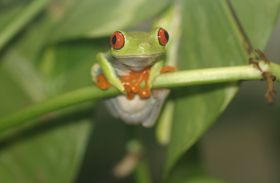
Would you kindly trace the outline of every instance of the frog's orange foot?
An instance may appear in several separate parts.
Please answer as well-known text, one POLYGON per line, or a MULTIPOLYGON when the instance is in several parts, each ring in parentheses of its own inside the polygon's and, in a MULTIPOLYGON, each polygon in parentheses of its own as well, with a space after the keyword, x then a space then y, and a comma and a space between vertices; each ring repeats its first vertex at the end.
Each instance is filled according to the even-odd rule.
POLYGON ((163 66, 160 71, 160 73, 165 73, 172 72, 176 71, 176 67, 172 66, 163 66))
POLYGON ((111 84, 109 83, 104 75, 105 74, 99 74, 96 79, 96 84, 98 88, 105 90, 111 87, 111 84))
POLYGON ((133 89, 130 83, 126 82, 127 83, 123 83, 123 84, 127 98, 130 100, 132 100, 134 98, 135 94, 133 91, 133 89))
POLYGON ((149 88, 145 87, 146 88, 141 88, 140 85, 136 85, 128 82, 124 82, 126 83, 123 83, 124 89, 125 87, 125 92, 127 96, 127 98, 131 100, 132 99, 136 96, 134 95, 138 95, 141 97, 139 98, 145 99, 149 98, 151 96, 151 92, 149 88))
POLYGON ((139 95, 142 99, 146 99, 150 97, 151 95, 151 90, 147 88, 146 88, 142 90, 138 93, 139 95))
POLYGON ((135 95, 139 95, 141 99, 142 98, 145 99, 149 98, 151 94, 150 90, 148 86, 148 83, 150 68, 144 68, 143 70, 139 71, 132 71, 130 72, 126 75, 120 77, 120 79, 125 89, 125 93, 127 94, 127 98, 129 99, 133 99, 135 95))

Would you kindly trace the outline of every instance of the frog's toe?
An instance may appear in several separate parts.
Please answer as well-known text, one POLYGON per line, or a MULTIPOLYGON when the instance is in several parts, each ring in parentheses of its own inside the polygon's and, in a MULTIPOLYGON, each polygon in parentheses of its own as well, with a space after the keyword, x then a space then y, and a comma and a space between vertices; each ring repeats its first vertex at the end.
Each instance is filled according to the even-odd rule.
POLYGON ((96 78, 96 83, 97 87, 99 87, 101 89, 105 90, 111 87, 111 85, 107 80, 103 73, 99 74, 96 78))
POLYGON ((166 65, 168 66, 163 66, 160 71, 161 74, 171 72, 175 72, 176 71, 176 67, 172 66, 170 66, 166 65))
POLYGON ((143 99, 146 99, 150 97, 151 96, 151 92, 150 88, 147 88, 138 92, 139 96, 143 99))

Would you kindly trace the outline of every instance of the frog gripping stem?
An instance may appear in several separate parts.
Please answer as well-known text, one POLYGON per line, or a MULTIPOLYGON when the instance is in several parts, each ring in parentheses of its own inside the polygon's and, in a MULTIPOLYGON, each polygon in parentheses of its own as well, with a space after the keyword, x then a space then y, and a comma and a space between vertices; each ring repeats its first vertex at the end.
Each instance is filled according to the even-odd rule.
POLYGON ((103 90, 105 90, 111 87, 111 84, 109 83, 104 75, 105 74, 99 74, 96 79, 96 83, 97 87, 103 90))
POLYGON ((140 71, 131 71, 126 75, 120 76, 120 79, 125 89, 127 96, 128 99, 133 99, 135 95, 139 95, 142 99, 146 99, 150 97, 151 96, 151 92, 148 84, 148 80, 150 75, 150 67, 147 67, 140 71), (142 88, 142 84, 143 82, 144 86, 142 88))
POLYGON ((176 67, 172 66, 163 66, 160 71, 161 74, 171 72, 175 72, 176 71, 176 67))

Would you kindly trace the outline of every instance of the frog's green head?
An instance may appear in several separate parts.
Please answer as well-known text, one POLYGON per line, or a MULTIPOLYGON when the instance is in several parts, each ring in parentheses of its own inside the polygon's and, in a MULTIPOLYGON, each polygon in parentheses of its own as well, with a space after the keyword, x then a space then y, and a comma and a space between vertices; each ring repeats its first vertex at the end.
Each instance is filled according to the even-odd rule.
POLYGON ((111 49, 111 55, 119 59, 132 58, 136 58, 145 57, 154 58, 163 55, 165 51, 165 47, 168 41, 169 37, 169 36, 166 30, 162 28, 157 28, 150 32, 129 32, 117 31, 113 33, 110 39, 111 49))

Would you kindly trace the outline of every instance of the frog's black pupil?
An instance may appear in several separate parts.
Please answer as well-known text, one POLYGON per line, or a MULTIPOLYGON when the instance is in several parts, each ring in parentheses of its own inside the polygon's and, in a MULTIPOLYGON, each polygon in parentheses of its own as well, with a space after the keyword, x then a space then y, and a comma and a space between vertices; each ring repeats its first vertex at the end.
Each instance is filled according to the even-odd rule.
POLYGON ((169 40, 169 35, 166 30, 165 32, 164 30, 164 34, 167 41, 169 40))
POLYGON ((115 34, 112 39, 112 44, 115 44, 117 39, 115 34))

